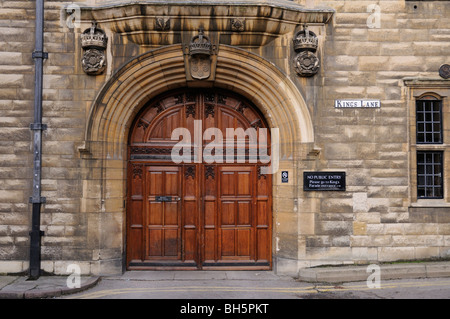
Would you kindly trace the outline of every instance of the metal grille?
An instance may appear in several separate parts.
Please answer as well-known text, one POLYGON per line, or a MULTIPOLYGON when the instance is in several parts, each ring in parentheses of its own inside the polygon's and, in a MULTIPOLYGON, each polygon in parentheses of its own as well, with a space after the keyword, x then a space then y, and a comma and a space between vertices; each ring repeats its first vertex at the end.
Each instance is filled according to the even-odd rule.
POLYGON ((417 182, 418 198, 443 198, 443 152, 435 151, 418 151, 417 154, 417 182))
POLYGON ((418 100, 416 103, 416 110, 417 132, 417 144, 439 144, 443 143, 442 138, 442 113, 441 111, 442 101, 438 100, 418 100))

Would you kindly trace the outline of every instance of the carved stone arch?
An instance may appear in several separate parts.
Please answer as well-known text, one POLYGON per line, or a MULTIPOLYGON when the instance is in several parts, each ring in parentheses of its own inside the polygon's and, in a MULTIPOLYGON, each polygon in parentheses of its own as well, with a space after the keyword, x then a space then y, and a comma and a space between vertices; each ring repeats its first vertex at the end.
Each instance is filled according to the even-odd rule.
MULTIPOLYGON (((92 221, 89 227, 94 227, 98 231, 89 231, 88 241, 95 244, 96 249, 107 250, 113 267, 122 268, 121 260, 125 244, 126 184, 127 174, 139 174, 139 168, 133 172, 127 171, 127 152, 128 138, 133 121, 141 110, 152 100, 165 92, 187 87, 195 87, 196 82, 187 82, 181 43, 153 50, 131 60, 115 73, 111 77, 105 84, 93 103, 89 112, 85 135, 85 144, 79 148, 82 157, 88 159, 82 163, 84 171, 82 209, 92 221), (115 238, 111 240, 111 233, 122 233, 122 240, 115 238)), ((215 81, 209 84, 215 88, 220 88, 233 92, 247 99, 260 110, 270 128, 279 128, 280 158, 288 161, 289 169, 295 169, 297 161, 307 148, 301 145, 311 145, 314 141, 314 132, 310 113, 303 97, 290 78, 272 63, 257 55, 231 46, 219 45, 215 81)), ((285 210, 283 205, 286 201, 276 197, 274 184, 274 200, 273 205, 274 219, 278 218, 276 212, 285 210)), ((208 178, 214 178, 214 173, 207 170, 208 178)), ((245 107, 236 106, 242 112, 246 111, 245 107)), ((140 125, 144 127, 149 124, 144 121, 140 125)), ((105 262, 98 262, 101 268, 105 262)), ((104 273, 100 268, 96 273, 104 273)))
MULTIPOLYGON (((89 114, 85 137, 87 151, 93 152, 89 148, 89 144, 100 141, 107 143, 107 153, 114 157, 121 153, 117 146, 126 144, 126 137, 132 121, 136 115, 149 100, 162 93, 174 89, 188 86, 186 81, 183 56, 179 54, 182 49, 181 45, 172 45, 151 51, 136 58, 125 65, 112 76, 104 86, 92 106, 89 114)), ((243 50, 221 44, 218 56, 216 80, 212 85, 233 91, 247 98, 259 108, 272 128, 280 128, 281 156, 288 157, 292 155, 295 143, 314 143, 314 131, 309 111, 305 101, 293 82, 280 70, 267 60, 243 50)))

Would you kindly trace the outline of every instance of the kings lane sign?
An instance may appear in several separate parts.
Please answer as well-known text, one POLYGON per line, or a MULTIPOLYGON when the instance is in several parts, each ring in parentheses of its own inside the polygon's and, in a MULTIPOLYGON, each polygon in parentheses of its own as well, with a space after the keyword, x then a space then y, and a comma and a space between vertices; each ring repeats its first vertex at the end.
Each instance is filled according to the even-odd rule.
POLYGON ((356 99, 354 100, 335 100, 335 108, 380 108, 381 104, 380 100, 362 100, 356 99))
POLYGON ((346 191, 346 172, 304 172, 304 191, 346 191))

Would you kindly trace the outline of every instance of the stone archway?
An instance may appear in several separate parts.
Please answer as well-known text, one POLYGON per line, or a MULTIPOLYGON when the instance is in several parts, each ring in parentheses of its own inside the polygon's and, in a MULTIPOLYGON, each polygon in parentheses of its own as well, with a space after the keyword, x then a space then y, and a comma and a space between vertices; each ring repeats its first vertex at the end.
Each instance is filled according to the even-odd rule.
MULTIPOLYGON (((162 93, 178 88, 195 86, 195 82, 187 83, 181 43, 156 49, 133 59, 113 75, 104 86, 90 109, 85 138, 85 145, 80 150, 84 158, 88 159, 84 164, 86 178, 83 184, 85 195, 82 199, 82 208, 95 223, 88 232, 89 238, 99 252, 105 251, 107 256, 99 261, 99 273, 104 272, 101 265, 110 263, 113 267, 122 268, 125 240, 125 214, 127 154, 127 140, 132 122, 141 109, 152 99, 162 93), (96 191, 95 195, 87 195, 92 189, 96 191)), ((313 143, 314 139, 313 124, 305 101, 292 81, 280 70, 267 60, 241 49, 220 44, 217 59, 216 77, 212 86, 234 92, 246 98, 259 109, 271 128, 279 128, 281 167, 290 168, 296 176, 296 163, 304 149, 298 149, 298 145, 313 143)), ((273 212, 274 220, 284 210, 282 201, 277 200, 278 189, 274 181, 273 190, 273 212)), ((276 244, 273 257, 276 258, 276 244)), ((297 245, 295 238, 292 245, 297 245)))

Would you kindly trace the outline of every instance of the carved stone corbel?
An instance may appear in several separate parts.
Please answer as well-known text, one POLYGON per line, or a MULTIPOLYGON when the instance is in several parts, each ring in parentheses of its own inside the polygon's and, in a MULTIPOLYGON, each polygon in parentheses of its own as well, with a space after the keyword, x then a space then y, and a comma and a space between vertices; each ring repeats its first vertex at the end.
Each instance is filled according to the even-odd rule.
POLYGON ((107 66, 106 51, 108 40, 108 38, 103 30, 97 27, 97 23, 93 22, 91 28, 85 30, 81 35, 81 42, 83 50, 82 65, 84 72, 89 75, 98 75, 103 73, 107 66))

